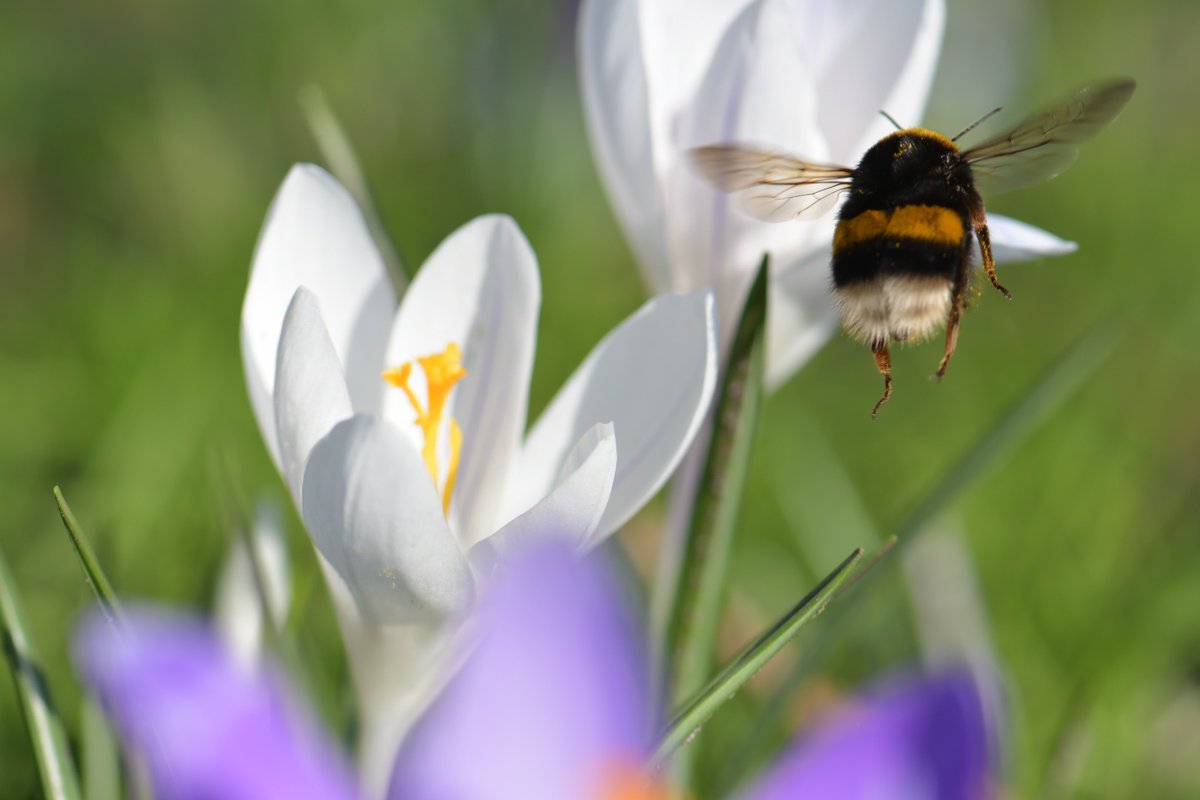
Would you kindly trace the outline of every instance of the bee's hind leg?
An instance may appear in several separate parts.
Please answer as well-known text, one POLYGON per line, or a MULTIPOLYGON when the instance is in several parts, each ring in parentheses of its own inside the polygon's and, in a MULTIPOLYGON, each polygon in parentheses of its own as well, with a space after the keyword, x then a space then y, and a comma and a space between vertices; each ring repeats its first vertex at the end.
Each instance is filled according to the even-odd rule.
POLYGON ((877 368, 884 378, 884 392, 872 409, 872 418, 876 417, 881 407, 890 399, 892 392, 892 385, 890 357, 887 340, 884 338, 873 342, 871 348, 877 368))
POLYGON ((990 234, 982 201, 978 200, 975 207, 971 209, 971 217, 972 227, 979 245, 983 268, 991 283, 1006 299, 1012 299, 1012 295, 1004 286, 999 283, 995 267, 995 263, 990 240, 990 234))
MULTIPOLYGON (((944 375, 950 361, 956 350, 960 324, 963 311, 965 306, 969 277, 969 265, 964 257, 953 284, 951 291, 951 301, 947 324, 944 353, 934 377, 940 380, 944 375)), ((983 233, 986 237, 986 226, 983 233)), ((990 253, 990 247, 986 252, 990 253)))

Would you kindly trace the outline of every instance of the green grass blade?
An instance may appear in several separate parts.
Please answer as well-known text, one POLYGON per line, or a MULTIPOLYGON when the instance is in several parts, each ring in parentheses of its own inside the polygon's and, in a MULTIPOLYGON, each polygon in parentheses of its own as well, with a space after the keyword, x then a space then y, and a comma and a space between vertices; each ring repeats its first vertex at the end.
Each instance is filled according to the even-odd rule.
POLYGON ((307 124, 330 171, 351 193, 362 212, 370 233, 388 269, 397 293, 401 295, 408 284, 408 276, 402 260, 377 211, 355 151, 323 92, 318 86, 310 85, 301 90, 299 99, 307 124))
POLYGON ((3 625, 5 655, 13 676, 22 710, 31 738, 45 797, 51 800, 81 800, 78 777, 60 717, 55 709, 29 633, 16 588, 4 556, 0 552, 0 615, 3 625))
POLYGON ((123 617, 123 610, 88 540, 82 531, 59 487, 55 485, 53 492, 63 522, 82 566, 87 582, 95 595, 105 616, 114 624, 119 623, 123 617))
MULTIPOLYGON (((764 256, 736 329, 714 411, 707 453, 684 541, 680 572, 673 590, 667 619, 665 655, 669 664, 667 674, 673 676, 677 704, 706 686, 714 670, 716 633, 726 593, 729 561, 763 399, 768 261, 764 256)), ((673 764, 676 783, 686 787, 690 768, 685 755, 673 764)))
POLYGON ((698 731, 704 723, 794 637, 802 627, 820 615, 831 601, 877 561, 877 556, 866 564, 860 564, 864 553, 861 548, 856 550, 782 618, 756 640, 749 645, 691 700, 668 726, 653 758, 653 763, 660 764, 698 731))
POLYGON ((753 437, 761 407, 765 324, 767 263, 765 258, 750 292, 733 343, 717 400, 704 468, 692 510, 678 585, 667 631, 668 651, 675 676, 676 696, 688 696, 708 682, 716 625, 724 593, 729 553, 745 481, 753 437))
POLYGON ((101 710, 92 698, 84 697, 81 711, 81 743, 83 770, 83 782, 87 800, 120 800, 121 775, 119 750, 116 739, 101 710))

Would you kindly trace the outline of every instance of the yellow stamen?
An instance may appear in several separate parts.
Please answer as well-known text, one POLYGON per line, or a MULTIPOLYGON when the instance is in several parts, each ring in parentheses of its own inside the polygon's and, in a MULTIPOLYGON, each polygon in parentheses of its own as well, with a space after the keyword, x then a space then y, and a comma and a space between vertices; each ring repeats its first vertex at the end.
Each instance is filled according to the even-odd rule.
MULTIPOLYGON (((438 438, 446 402, 454 386, 467 374, 461 363, 461 351, 457 344, 452 342, 440 353, 417 358, 416 362, 425 374, 427 389, 427 405, 424 409, 408 383, 412 370, 412 361, 384 371, 381 376, 389 383, 403 390, 416 414, 415 423, 421 428, 424 438, 422 453, 424 461, 436 488, 439 476, 438 461, 438 438)), ((462 443, 462 433, 456 421, 452 417, 449 421, 450 457, 444 485, 441 492, 444 513, 448 515, 457 474, 462 443)))
POLYGON ((447 470, 443 494, 443 513, 448 516, 451 498, 456 481, 462 443, 462 433, 457 421, 451 418, 449 434, 450 438, 450 458, 447 470))

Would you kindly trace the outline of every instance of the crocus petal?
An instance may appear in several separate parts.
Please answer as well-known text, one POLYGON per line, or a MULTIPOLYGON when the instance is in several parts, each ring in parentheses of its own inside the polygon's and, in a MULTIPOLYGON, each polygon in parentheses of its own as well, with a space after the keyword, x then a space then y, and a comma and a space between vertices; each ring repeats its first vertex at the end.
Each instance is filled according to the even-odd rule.
POLYGON ((288 552, 278 508, 265 502, 258 505, 249 539, 254 549, 253 561, 246 537, 240 536, 235 538, 218 581, 214 607, 214 622, 231 654, 239 664, 249 667, 258 663, 261 656, 262 630, 264 623, 280 629, 286 619, 291 599, 291 578, 288 552), (264 599, 268 610, 264 615, 264 599))
POLYGON ((296 291, 284 318, 276 365, 274 405, 281 470, 299 506, 301 502, 301 489, 304 469, 311 448, 338 423, 352 415, 351 402, 340 363, 322 317, 315 295, 302 286, 296 291))
POLYGON ((227 655, 214 632, 196 620, 135 610, 122 628, 114 628, 99 612, 88 615, 75 641, 75 661, 126 742, 139 752, 150 770, 156 796, 165 800, 207 800, 211 798, 244 798, 290 800, 301 797, 319 797, 325 800, 349 800, 360 797, 345 768, 305 714, 294 708, 277 680, 266 671, 244 671, 227 655))
MULTIPOLYGON (((883 102, 882 108, 892 114, 894 118, 911 120, 910 125, 915 125, 923 118, 939 61, 944 37, 946 15, 945 0, 925 0, 918 6, 914 3, 908 10, 920 19, 903 65, 894 75, 891 91, 883 102)), ((877 119, 883 115, 876 114, 874 130, 868 129, 859 140, 859 152, 863 152, 892 129, 891 123, 877 119)), ((885 30, 882 35, 887 36, 895 31, 885 30)))
POLYGON ((442 514, 441 504, 421 458, 393 425, 372 416, 360 414, 339 424, 313 448, 303 477, 303 518, 316 547, 346 583, 366 617, 377 624, 423 621, 461 609, 471 598, 473 586, 470 569, 442 514))
POLYGON ((388 329, 395 309, 394 292, 360 213, 347 191, 322 169, 311 165, 294 166, 274 199, 257 246, 242 313, 241 334, 243 361, 252 404, 272 456, 278 461, 272 396, 274 389, 277 345, 285 312, 298 286, 308 286, 319 298, 336 353, 343 364, 356 411, 374 411, 378 400, 378 376, 388 329))
POLYGON ((837 328, 837 316, 831 293, 830 252, 823 247, 811 252, 798 262, 774 274, 770 284, 766 361, 766 384, 770 390, 775 389, 812 357, 828 340, 837 328))
MULTIPOLYGON (((466 375, 450 397, 446 412, 455 418, 462 432, 462 447, 451 515, 452 524, 466 547, 496 528, 503 496, 526 423, 529 384, 535 347, 540 294, 536 257, 517 225, 508 216, 490 215, 477 218, 450 235, 427 260, 406 293, 393 328, 387 356, 390 367, 441 351, 452 341, 461 347, 466 375)), ((384 401, 385 415, 407 433, 418 448, 423 444, 416 426, 412 425, 413 409, 403 393, 392 388, 384 401)))
POLYGON ((676 159, 677 154, 673 138, 678 116, 692 101, 707 71, 720 40, 734 19, 757 0, 723 0, 719 2, 697 2, 693 0, 645 0, 628 5, 637 5, 641 39, 641 57, 644 63, 650 101, 649 116, 651 134, 661 179, 665 174, 660 167, 676 159))
MULTIPOLYGON (((731 23, 712 59, 711 65, 692 105, 680 116, 676 146, 681 150, 720 142, 741 141, 796 152, 811 160, 825 160, 827 145, 817 125, 817 98, 811 70, 795 40, 797 23, 793 10, 784 1, 776 0, 752 5, 731 23)), ((736 207, 734 200, 701 180, 688 165, 679 163, 668 188, 669 227, 678 288, 715 287, 724 346, 731 337, 749 284, 764 253, 770 253, 775 270, 785 268, 820 242, 826 227, 810 223, 774 224, 752 218, 736 207)))
POLYGON ((643 59, 638 0, 584 0, 580 12, 578 49, 584 108, 590 141, 599 166, 599 172, 617 216, 628 237, 652 291, 658 293, 673 288, 664 228, 665 211, 658 182, 650 125, 650 102, 643 59))
POLYGON ((616 434, 617 471, 608 505, 596 531, 602 537, 619 527, 659 489, 679 461, 694 436, 708 408, 717 374, 714 303, 710 290, 681 295, 664 295, 650 301, 602 340, 554 398, 530 432, 522 456, 519 485, 512 497, 512 514, 519 513, 550 492, 575 442, 594 422, 611 420, 616 434))
POLYGON ((442 800, 446 798, 548 800, 599 797, 598 788, 610 774, 645 762, 656 720, 650 709, 647 665, 634 620, 614 578, 597 557, 577 561, 569 544, 546 541, 508 562, 482 596, 476 623, 476 646, 467 662, 399 749, 389 796, 395 800, 442 800))
POLYGON ((545 537, 561 538, 579 549, 590 543, 609 500, 617 464, 617 453, 615 436, 612 424, 598 424, 581 437, 567 458, 556 486, 547 496, 476 546, 472 552, 472 557, 478 568, 486 566, 494 556, 502 556, 545 537))
POLYGON ((804 51, 817 87, 819 124, 829 145, 828 158, 852 166, 867 148, 893 128, 878 112, 885 110, 905 126, 916 126, 920 121, 931 84, 941 44, 945 13, 943 0, 845 0, 836 3, 787 0, 796 14, 796 30, 792 36, 804 51))
POLYGON ((977 687, 967 672, 950 672, 937 677, 899 682, 828 720, 793 746, 743 798, 747 800, 782 800, 799 797, 834 797, 849 800, 977 800, 988 796, 992 754, 989 728, 977 687))
POLYGON ((681 113, 675 146, 699 146, 724 141, 750 141, 795 151, 811 159, 823 159, 825 146, 813 119, 817 100, 810 67, 797 45, 797 26, 799 21, 793 8, 782 0, 765 0, 746 7, 729 25, 723 34, 689 107, 681 113), (780 96, 788 97, 786 103, 780 103, 780 96))
MULTIPOLYGON (((1023 222, 997 214, 988 214, 988 226, 993 249, 993 254, 997 262, 1012 262, 1071 253, 1078 249, 1078 245, 1074 242, 1062 239, 1048 232, 1023 222)), ((980 260, 977 247, 974 251, 975 262, 980 260)))
POLYGON ((385 795, 398 746, 403 737, 448 681, 462 659, 455 644, 458 627, 455 620, 436 619, 397 625, 379 625, 364 615, 353 593, 339 574, 318 551, 317 557, 338 618, 357 701, 359 727, 356 745, 359 777, 369 798, 380 798, 385 795))

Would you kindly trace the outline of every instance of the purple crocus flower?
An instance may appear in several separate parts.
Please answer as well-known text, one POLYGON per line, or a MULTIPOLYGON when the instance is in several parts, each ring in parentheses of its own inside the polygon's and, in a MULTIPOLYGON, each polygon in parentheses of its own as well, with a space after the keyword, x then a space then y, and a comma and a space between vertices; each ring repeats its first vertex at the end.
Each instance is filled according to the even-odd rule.
POLYGON ((937 676, 894 680, 876 688, 866 699, 823 722, 811 734, 796 741, 745 796, 746 800, 787 800, 791 798, 887 798, 891 800, 983 800, 994 795, 990 785, 991 745, 982 701, 977 686, 967 671, 950 671, 937 676))
MULTIPOLYGON (((650 702, 648 667, 635 617, 616 580, 601 558, 578 559, 567 547, 544 543, 519 556, 488 585, 474 618, 474 649, 459 672, 400 747, 389 793, 390 800, 642 800, 668 796, 645 769, 662 719, 650 702)), ((334 800, 359 796, 332 748, 288 702, 273 674, 240 670, 211 633, 197 623, 139 613, 121 633, 93 615, 84 626, 77 649, 81 670, 127 741, 146 758, 160 796, 172 800, 244 799, 313 797, 334 800)), ((990 793, 988 726, 976 685, 964 671, 891 682, 828 719, 797 741, 739 800, 778 800, 794 797, 908 800, 976 800, 990 793)))
POLYGON ((128 616, 128 623, 117 630, 98 611, 87 616, 74 645, 79 672, 95 692, 124 740, 146 761, 158 800, 296 800, 300 798, 354 800, 360 796, 352 777, 315 725, 293 702, 269 668, 245 669, 238 664, 213 627, 195 618, 140 608, 128 616))

